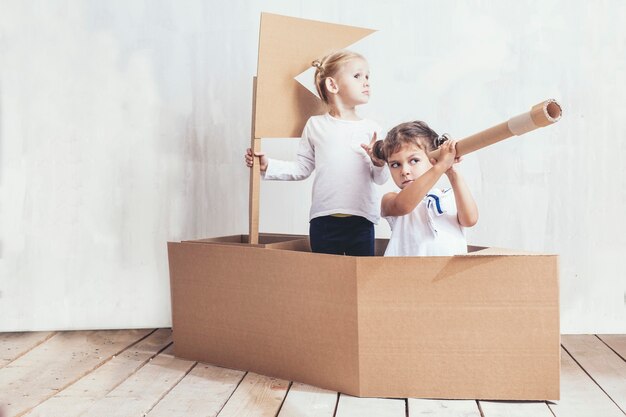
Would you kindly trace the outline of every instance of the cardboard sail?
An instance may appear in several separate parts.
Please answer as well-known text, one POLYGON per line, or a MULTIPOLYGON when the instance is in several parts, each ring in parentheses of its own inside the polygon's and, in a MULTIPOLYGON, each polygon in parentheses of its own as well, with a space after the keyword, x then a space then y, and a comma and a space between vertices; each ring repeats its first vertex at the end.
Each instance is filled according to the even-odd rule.
POLYGON ((329 23, 265 13, 261 17, 256 94, 256 104, 254 114, 254 138, 281 138, 300 137, 304 125, 310 116, 323 113, 325 109, 322 102, 299 83, 295 77, 310 67, 313 61, 337 50, 344 49, 375 31, 370 29, 329 23))

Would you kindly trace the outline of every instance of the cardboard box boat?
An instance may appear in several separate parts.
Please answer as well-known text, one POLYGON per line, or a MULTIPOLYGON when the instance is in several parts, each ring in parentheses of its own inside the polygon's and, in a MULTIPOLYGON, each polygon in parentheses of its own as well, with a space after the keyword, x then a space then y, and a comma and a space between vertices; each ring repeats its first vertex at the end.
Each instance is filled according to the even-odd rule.
POLYGON ((377 239, 376 257, 353 257, 311 253, 306 236, 261 234, 259 245, 248 245, 246 235, 168 243, 172 304, 174 352, 180 357, 305 383, 361 397, 372 397, 519 400, 559 400, 560 354, 558 256, 469 246, 470 254, 461 256, 382 258, 387 239, 377 239))

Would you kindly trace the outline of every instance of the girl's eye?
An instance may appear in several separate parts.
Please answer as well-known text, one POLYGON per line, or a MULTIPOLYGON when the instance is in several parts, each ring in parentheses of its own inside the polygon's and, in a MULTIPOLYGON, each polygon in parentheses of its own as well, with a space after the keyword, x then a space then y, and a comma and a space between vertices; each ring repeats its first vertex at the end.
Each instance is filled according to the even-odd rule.
POLYGON ((419 162, 420 160, 416 158, 415 158, 411 160, 411 162, 413 165, 419 162))
POLYGON ((358 73, 354 75, 354 78, 358 78, 357 79, 361 77, 361 74, 358 73))
POLYGON ((393 163, 389 166, 392 168, 397 168, 399 166, 398 163, 393 163))

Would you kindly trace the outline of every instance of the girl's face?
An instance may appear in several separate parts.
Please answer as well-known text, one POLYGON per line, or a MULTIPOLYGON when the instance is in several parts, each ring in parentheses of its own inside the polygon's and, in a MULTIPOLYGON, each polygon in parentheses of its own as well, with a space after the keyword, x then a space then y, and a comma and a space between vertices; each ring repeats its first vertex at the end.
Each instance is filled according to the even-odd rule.
POLYGON ((392 154, 388 159, 388 163, 392 177, 397 186, 402 189, 429 170, 432 166, 426 154, 422 149, 415 145, 405 144, 400 150, 392 154))
POLYGON ((366 60, 359 58, 352 58, 344 64, 336 75, 332 77, 335 81, 337 90, 336 94, 340 97, 343 103, 350 106, 354 106, 367 103, 369 100, 370 95, 369 72, 369 67, 366 60))

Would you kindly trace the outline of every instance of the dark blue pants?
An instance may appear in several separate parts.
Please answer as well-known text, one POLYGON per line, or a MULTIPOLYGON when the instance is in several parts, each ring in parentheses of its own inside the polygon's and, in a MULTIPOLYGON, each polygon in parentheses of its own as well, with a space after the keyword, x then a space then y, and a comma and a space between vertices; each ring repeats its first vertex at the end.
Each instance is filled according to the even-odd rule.
POLYGON ((315 218, 310 221, 310 228, 309 233, 312 252, 319 253, 358 256, 374 256, 374 226, 372 222, 360 216, 341 217, 324 216, 315 218))

